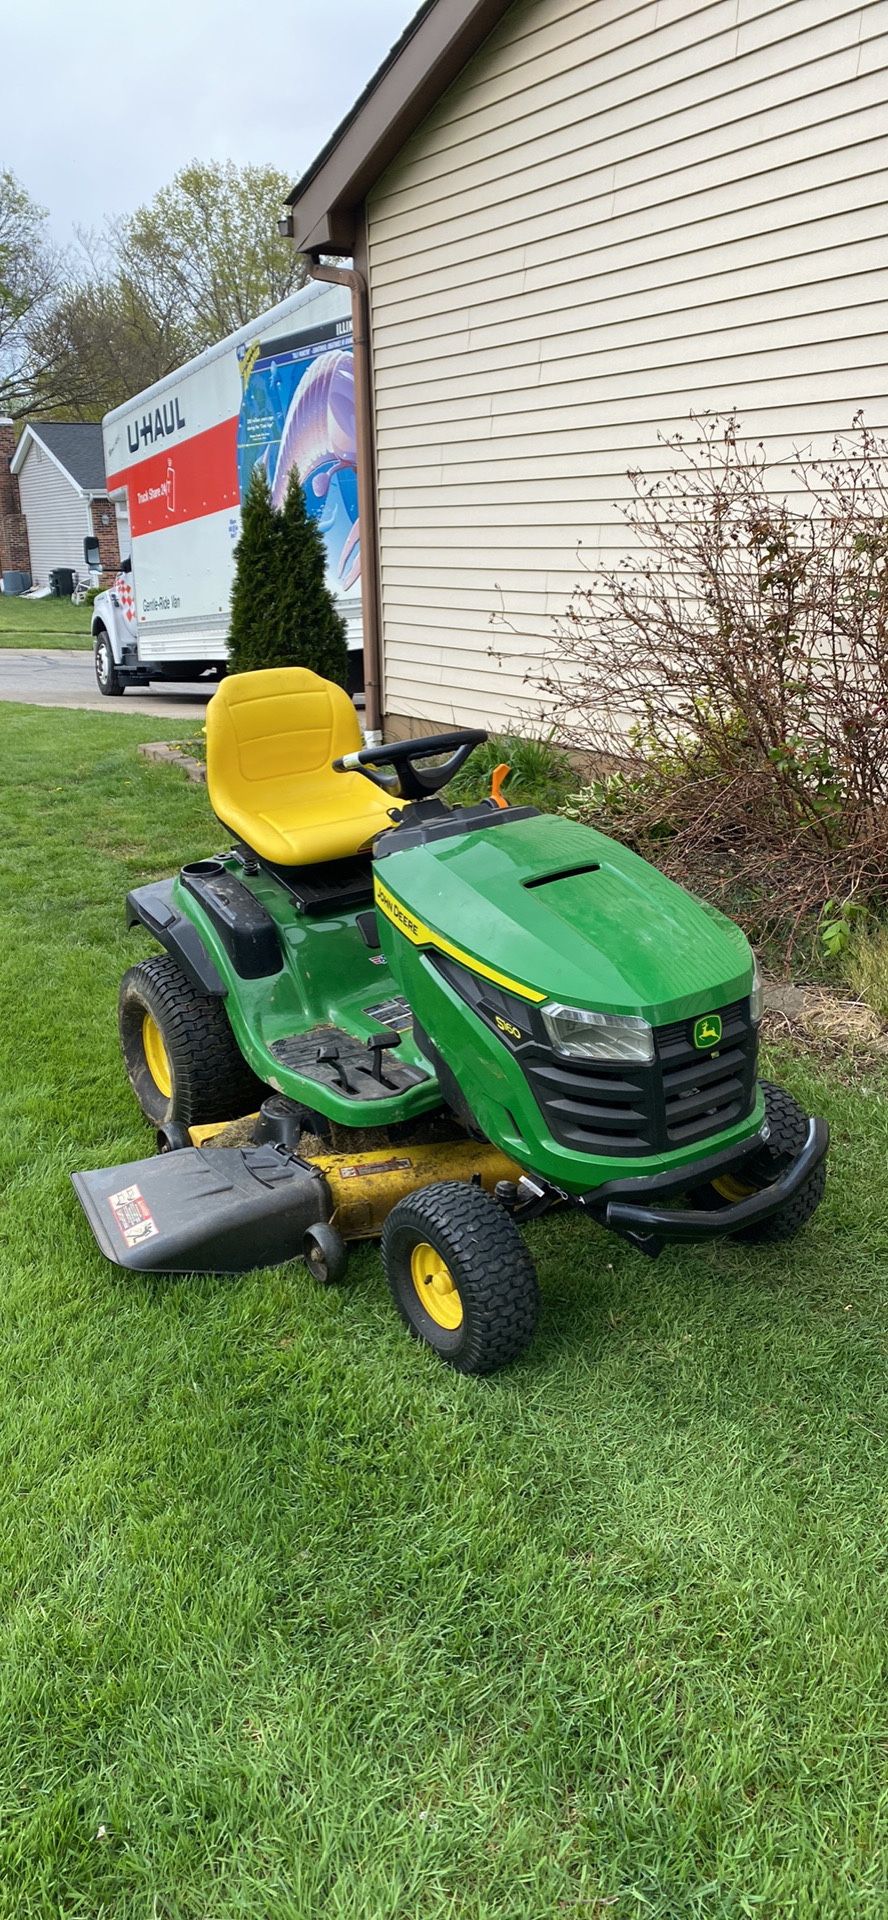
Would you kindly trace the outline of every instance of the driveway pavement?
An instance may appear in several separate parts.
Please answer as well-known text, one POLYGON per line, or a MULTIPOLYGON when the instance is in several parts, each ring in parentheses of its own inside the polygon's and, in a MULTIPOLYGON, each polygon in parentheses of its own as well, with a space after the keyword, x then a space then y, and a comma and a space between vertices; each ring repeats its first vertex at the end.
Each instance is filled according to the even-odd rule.
POLYGON ((200 726, 207 702, 216 684, 158 683, 148 688, 128 688, 122 696, 109 698, 99 694, 95 678, 92 652, 27 649, 0 649, 0 700, 60 707, 91 709, 109 713, 147 714, 167 718, 188 717, 200 726))

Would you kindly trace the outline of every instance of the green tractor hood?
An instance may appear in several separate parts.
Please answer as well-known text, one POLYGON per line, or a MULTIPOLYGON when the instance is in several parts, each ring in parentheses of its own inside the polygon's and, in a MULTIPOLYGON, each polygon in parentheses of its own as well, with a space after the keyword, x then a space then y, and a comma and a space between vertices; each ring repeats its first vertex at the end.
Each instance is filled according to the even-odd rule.
POLYGON ((654 1025, 695 1016, 749 994, 754 960, 745 936, 730 920, 694 899, 635 854, 595 830, 561 818, 541 814, 386 852, 384 839, 377 847, 377 903, 385 916, 413 945, 437 948, 499 985, 532 1001, 552 1000, 606 1012, 643 1015, 654 1025))

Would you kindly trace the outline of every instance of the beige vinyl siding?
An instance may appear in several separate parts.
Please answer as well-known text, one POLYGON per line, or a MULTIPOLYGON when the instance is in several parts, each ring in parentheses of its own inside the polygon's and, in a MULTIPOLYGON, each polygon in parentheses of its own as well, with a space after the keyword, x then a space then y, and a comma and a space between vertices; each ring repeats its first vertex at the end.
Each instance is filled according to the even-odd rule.
POLYGON ((630 495, 627 469, 661 470, 668 459, 658 437, 686 430, 693 411, 737 409, 749 433, 785 462, 795 443, 824 450, 862 405, 870 425, 887 427, 888 0, 852 6, 839 1, 659 0, 634 8, 619 0, 519 0, 383 178, 367 204, 387 712, 434 720, 494 723, 539 705, 525 681, 587 569, 617 563, 627 544, 620 508, 630 495))
POLYGON ((49 572, 55 567, 72 567, 84 573, 83 540, 92 531, 87 503, 56 463, 36 442, 32 442, 23 462, 19 477, 22 510, 27 520, 32 578, 35 585, 46 586, 49 582, 49 572))

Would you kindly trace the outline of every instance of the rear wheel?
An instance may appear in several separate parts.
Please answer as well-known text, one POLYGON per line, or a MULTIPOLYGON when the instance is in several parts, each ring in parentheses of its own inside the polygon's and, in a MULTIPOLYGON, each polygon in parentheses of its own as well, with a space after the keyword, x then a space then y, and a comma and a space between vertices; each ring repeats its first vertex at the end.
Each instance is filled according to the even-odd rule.
POLYGON ((382 1259, 395 1302, 410 1331, 460 1372, 489 1375, 510 1363, 529 1345, 538 1319, 539 1299, 535 1268, 517 1227, 495 1200, 478 1187, 456 1182, 427 1187, 399 1202, 387 1219, 382 1238, 382 1259))
POLYGON ((238 1050, 221 1001, 196 990, 172 958, 164 954, 142 961, 128 971, 121 984, 119 1003, 119 1031, 126 1072, 143 1113, 159 1131, 176 1121, 187 1127, 236 1117, 256 1109, 263 1090, 238 1050))
MULTIPOLYGON (((694 1195, 698 1205, 715 1206, 734 1203, 767 1188, 796 1160, 807 1139, 809 1119, 790 1093, 773 1083, 761 1081, 770 1133, 767 1142, 733 1174, 722 1176, 694 1195)), ((769 1219, 741 1230, 731 1237, 739 1241, 763 1244, 772 1244, 791 1239, 808 1223, 825 1193, 826 1164, 822 1161, 797 1192, 769 1219)))
POLYGON ((94 655, 94 660, 96 679, 100 693, 108 697, 122 695, 124 691, 124 683, 117 670, 109 638, 105 630, 100 627, 96 637, 94 655))

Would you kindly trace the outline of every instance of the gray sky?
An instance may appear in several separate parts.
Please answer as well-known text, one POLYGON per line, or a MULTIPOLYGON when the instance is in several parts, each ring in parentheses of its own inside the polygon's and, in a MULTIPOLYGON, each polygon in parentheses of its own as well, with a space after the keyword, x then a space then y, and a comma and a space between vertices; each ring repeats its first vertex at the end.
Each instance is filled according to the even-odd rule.
POLYGON ((260 0, 113 0, 27 0, 27 5, 6 8, 3 26, 3 108, 0 120, 0 166, 11 167, 31 195, 50 210, 54 238, 66 245, 75 225, 99 230, 106 216, 128 212, 147 199, 192 157, 273 162, 295 176, 309 163, 414 12, 419 0, 260 0))

